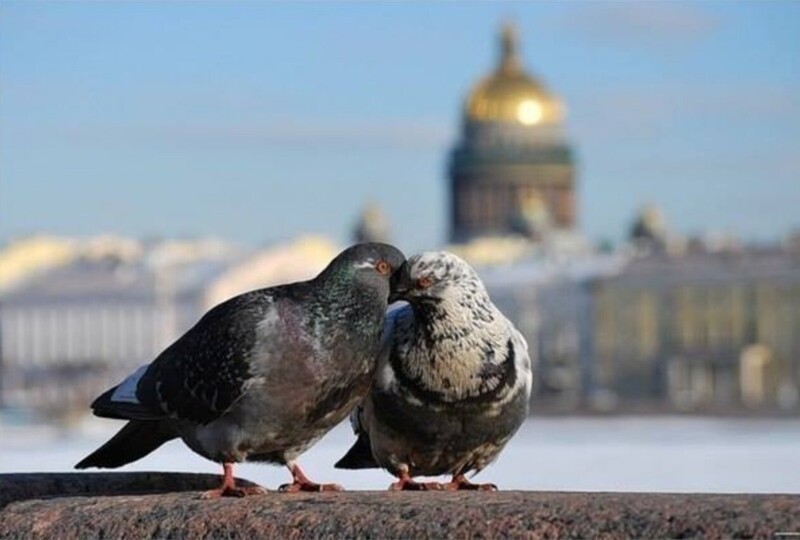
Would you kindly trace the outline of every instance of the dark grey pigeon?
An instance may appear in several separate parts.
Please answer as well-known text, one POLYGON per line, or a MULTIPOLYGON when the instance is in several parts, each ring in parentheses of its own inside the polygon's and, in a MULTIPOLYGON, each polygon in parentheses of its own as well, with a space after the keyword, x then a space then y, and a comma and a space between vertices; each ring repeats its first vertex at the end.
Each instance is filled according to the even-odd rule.
POLYGON ((336 468, 353 469, 382 467, 399 479, 390 489, 497 489, 493 484, 472 484, 465 478, 467 473, 480 471, 495 459, 526 418, 532 383, 531 368, 527 345, 523 337, 493 304, 477 274, 465 261, 448 252, 433 252, 412 257, 400 270, 396 292, 410 303, 391 307, 387 315, 384 337, 374 383, 369 395, 350 417, 358 439, 348 453, 336 464, 336 468), (414 476, 436 476, 445 474, 453 476, 448 484, 414 482, 414 476))
POLYGON ((206 496, 230 495, 241 496, 257 490, 235 487, 231 464, 244 461, 259 461, 287 465, 294 481, 281 489, 292 491, 316 491, 342 489, 334 485, 312 483, 303 473, 295 459, 344 418, 365 397, 373 377, 393 275, 404 262, 403 253, 388 244, 358 244, 342 252, 315 279, 244 293, 213 308, 200 321, 154 360, 96 399, 92 405, 95 416, 130 420, 114 437, 75 467, 115 468, 142 458, 170 439, 181 438, 193 451, 224 466, 223 485, 206 496))

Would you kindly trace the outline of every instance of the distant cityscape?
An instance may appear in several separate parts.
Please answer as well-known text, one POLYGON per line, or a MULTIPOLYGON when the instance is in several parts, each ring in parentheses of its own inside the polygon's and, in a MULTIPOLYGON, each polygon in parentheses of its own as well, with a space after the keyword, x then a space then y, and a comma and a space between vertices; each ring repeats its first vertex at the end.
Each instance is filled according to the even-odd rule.
MULTIPOLYGON (((442 247, 463 256, 479 270, 496 304, 516 323, 527 339, 537 368, 533 413, 687 412, 729 414, 800 414, 800 230, 770 245, 748 245, 728 236, 683 238, 673 232, 657 206, 647 205, 632 219, 626 244, 593 246, 580 232, 572 142, 564 134, 565 107, 554 93, 525 70, 513 26, 505 26, 500 33, 498 66, 472 89, 464 104, 462 132, 450 156, 448 172, 450 243, 442 247)), ((312 277, 342 248, 322 236, 309 236, 255 250, 217 239, 135 239, 105 235, 81 239, 41 235, 15 240, 0 249, 0 407, 29 412, 45 419, 67 421, 85 414, 91 398, 138 366, 147 363, 216 304, 244 291, 312 277)), ((391 226, 378 206, 368 203, 353 230, 353 241, 391 241, 391 226)))

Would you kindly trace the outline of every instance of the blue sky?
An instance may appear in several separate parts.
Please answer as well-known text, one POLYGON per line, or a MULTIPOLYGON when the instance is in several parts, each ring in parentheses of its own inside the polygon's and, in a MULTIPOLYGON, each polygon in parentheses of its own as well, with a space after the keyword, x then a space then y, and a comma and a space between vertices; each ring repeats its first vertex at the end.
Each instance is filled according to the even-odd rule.
POLYGON ((649 201, 661 205, 671 225, 680 232, 728 231, 750 239, 776 239, 800 222, 800 2, 331 3, 97 2, 7 2, 0 3, 0 240, 36 232, 85 235, 108 231, 138 236, 211 234, 254 245, 316 231, 344 241, 364 200, 373 198, 387 210, 397 242, 406 249, 434 247, 445 238, 445 156, 457 137, 461 102, 472 84, 494 65, 497 25, 509 17, 518 23, 525 65, 567 102, 567 127, 579 154, 580 226, 591 239, 621 239, 637 207, 649 201))

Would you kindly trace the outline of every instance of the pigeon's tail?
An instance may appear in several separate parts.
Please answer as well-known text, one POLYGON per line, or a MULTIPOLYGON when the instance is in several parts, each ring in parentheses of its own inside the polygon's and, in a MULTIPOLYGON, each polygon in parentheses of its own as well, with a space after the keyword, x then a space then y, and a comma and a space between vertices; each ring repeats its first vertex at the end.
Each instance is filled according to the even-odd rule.
POLYGON ((346 454, 335 464, 335 468, 342 469, 355 469, 378 468, 381 466, 375 460, 371 448, 371 444, 369 438, 365 433, 361 433, 354 444, 346 454))
POLYGON ((117 468, 137 460, 147 455, 175 436, 165 432, 160 422, 154 421, 145 421, 131 420, 122 429, 101 447, 78 463, 74 468, 79 469, 84 469, 92 467, 103 468, 117 468))

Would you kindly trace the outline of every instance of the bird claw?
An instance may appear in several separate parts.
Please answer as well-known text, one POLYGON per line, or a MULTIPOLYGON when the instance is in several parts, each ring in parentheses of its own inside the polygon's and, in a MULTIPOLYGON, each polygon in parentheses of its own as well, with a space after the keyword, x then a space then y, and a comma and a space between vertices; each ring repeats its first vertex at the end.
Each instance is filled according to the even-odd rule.
POLYGON ((284 484, 280 486, 279 491, 284 492, 332 492, 345 491, 341 485, 332 483, 321 484, 311 481, 305 474, 296 462, 290 461, 287 465, 293 477, 293 482, 289 484, 284 484))
POLYGON ((225 486, 220 488, 210 490, 203 493, 200 498, 205 500, 226 497, 242 498, 246 496, 257 495, 263 495, 269 492, 267 489, 260 486, 255 486, 237 487, 225 486))
POLYGON ((471 483, 467 484, 457 483, 448 483, 444 485, 443 489, 447 491, 458 491, 462 490, 475 491, 484 491, 489 492, 494 491, 498 491, 498 487, 494 484, 490 483, 482 484, 475 484, 471 483))
POLYGON ((391 484, 389 488, 390 491, 439 491, 443 489, 442 483, 434 482, 417 482, 410 479, 403 479, 391 484))
POLYGON ((218 488, 207 491, 201 495, 201 499, 214 499, 224 497, 234 497, 241 498, 250 495, 262 495, 268 493, 267 489, 257 485, 240 487, 236 486, 236 482, 233 473, 233 465, 226 461, 223 465, 223 474, 222 485, 218 488))
POLYGON ((443 489, 449 491, 471 490, 472 491, 498 491, 497 485, 490 483, 478 484, 469 482, 465 477, 456 477, 451 482, 444 484, 443 489))
POLYGON ((344 491, 344 489, 341 485, 333 483, 321 484, 313 482, 294 482, 290 484, 284 484, 280 486, 279 491, 282 492, 292 493, 301 492, 335 492, 344 491))

